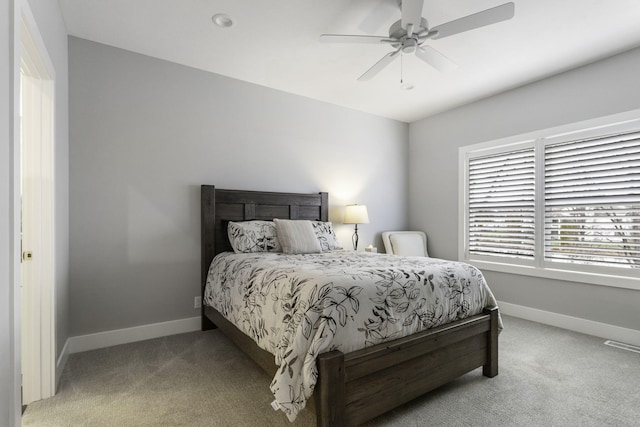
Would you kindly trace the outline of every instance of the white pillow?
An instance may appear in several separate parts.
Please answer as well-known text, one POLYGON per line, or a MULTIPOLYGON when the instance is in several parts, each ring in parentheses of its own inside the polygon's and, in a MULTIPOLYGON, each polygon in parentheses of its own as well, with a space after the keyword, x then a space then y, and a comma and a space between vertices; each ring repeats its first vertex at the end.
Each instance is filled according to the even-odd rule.
POLYGON ((274 219, 278 239, 282 247, 283 252, 289 254, 294 254, 317 253, 321 252, 321 247, 310 220, 292 220, 274 219))
POLYGON ((391 234, 389 237, 393 249, 393 253, 397 255, 416 256, 428 256, 426 251, 425 242, 422 236, 418 234, 410 234, 398 233, 396 234, 391 234))
POLYGON ((333 229, 331 222, 316 221, 312 221, 312 225, 323 252, 328 251, 342 249, 337 240, 337 237, 333 229))

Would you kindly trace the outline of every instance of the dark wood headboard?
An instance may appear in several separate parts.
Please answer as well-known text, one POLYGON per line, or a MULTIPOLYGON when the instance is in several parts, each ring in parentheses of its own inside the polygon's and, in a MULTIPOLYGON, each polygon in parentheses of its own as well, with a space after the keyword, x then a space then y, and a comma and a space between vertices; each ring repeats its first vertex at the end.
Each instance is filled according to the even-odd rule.
POLYGON ((215 255, 221 252, 232 250, 226 237, 226 230, 223 230, 223 223, 229 220, 270 220, 274 218, 287 219, 302 219, 328 221, 328 193, 324 192, 311 194, 303 193, 286 193, 217 189, 211 185, 201 185, 201 279, 203 293, 209 267, 215 255))

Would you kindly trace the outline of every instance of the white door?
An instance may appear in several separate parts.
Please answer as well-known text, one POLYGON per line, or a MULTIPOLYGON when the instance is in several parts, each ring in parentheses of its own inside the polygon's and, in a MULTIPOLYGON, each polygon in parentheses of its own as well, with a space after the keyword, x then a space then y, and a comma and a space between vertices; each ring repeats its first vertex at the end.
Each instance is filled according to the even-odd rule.
POLYGON ((41 43, 37 43, 34 34, 34 24, 29 25, 29 19, 23 15, 21 38, 20 92, 21 228, 22 259, 21 270, 21 337, 23 404, 49 397, 55 393, 55 335, 54 308, 53 229, 53 82, 50 63, 41 43))

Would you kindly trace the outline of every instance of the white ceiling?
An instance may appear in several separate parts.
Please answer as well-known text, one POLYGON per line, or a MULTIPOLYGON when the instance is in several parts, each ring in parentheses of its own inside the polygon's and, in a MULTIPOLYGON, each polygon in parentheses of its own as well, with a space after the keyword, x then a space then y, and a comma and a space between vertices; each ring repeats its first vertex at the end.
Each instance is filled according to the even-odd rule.
MULTIPOLYGON (((515 17, 511 20, 427 43, 460 65, 453 71, 441 74, 413 55, 404 55, 403 60, 394 62, 371 81, 361 83, 356 79, 391 49, 388 45, 318 43, 318 36, 323 33, 370 34, 370 23, 382 24, 372 34, 386 36, 390 25, 400 18, 400 10, 395 0, 59 0, 69 34, 75 36, 280 90, 406 122, 411 122, 442 111, 627 50, 640 45, 640 0, 515 0, 515 17), (212 24, 211 16, 217 13, 227 13, 237 21, 232 28, 220 28, 212 24), (400 90, 401 64, 404 80, 415 85, 412 91, 400 90)), ((508 0, 425 0, 423 15, 431 27, 504 3, 508 0)))

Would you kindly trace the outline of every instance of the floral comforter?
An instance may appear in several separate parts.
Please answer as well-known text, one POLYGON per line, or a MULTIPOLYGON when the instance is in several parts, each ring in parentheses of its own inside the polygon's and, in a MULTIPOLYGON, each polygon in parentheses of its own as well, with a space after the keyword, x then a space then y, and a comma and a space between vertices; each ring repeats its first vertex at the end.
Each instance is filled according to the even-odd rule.
POLYGON ((205 293, 205 304, 212 306, 264 349, 275 355, 275 362, 280 368, 270 386, 278 405, 292 422, 312 394, 317 379, 316 356, 326 351, 339 350, 346 353, 467 317, 482 312, 483 308, 497 304, 480 271, 468 264, 432 258, 399 256, 345 251, 335 251, 317 254, 291 255, 276 253, 218 254, 210 266, 205 293))

